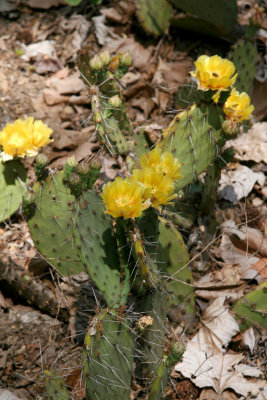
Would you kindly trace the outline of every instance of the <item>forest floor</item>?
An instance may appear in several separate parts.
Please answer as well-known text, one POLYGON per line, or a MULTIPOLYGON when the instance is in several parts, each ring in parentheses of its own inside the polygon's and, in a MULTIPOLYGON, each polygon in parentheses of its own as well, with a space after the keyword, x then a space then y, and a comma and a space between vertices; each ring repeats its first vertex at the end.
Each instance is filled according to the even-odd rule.
MULTIPOLYGON (((112 54, 129 50, 133 59, 133 65, 123 82, 125 99, 130 118, 135 128, 143 127, 154 142, 178 111, 175 98, 178 88, 190 80, 189 72, 194 68, 194 60, 201 54, 218 54, 225 57, 230 48, 231 43, 171 29, 169 34, 157 39, 144 35, 135 16, 135 2, 105 2, 100 6, 82 5, 74 8, 65 5, 63 0, 31 1, 0 2, 0 127, 17 119, 31 116, 40 119, 53 129, 53 142, 45 148, 51 168, 63 165, 67 158, 74 155, 78 161, 95 157, 101 161, 104 180, 114 179, 117 174, 126 170, 123 157, 113 158, 102 149, 94 134, 94 126, 87 89, 79 78, 75 57, 77 50, 85 47, 93 55, 106 46, 112 54)), ((86 397, 81 375, 81 354, 83 335, 95 306, 91 291, 82 290, 87 284, 87 275, 75 280, 60 278, 37 252, 26 224, 19 211, 0 226, 0 399, 45 399, 44 369, 55 368, 64 378, 74 399, 81 400, 86 397), (38 291, 51 293, 51 308, 45 312, 36 302, 31 303, 30 294, 21 291, 18 283, 15 290, 12 282, 23 277, 23 273, 30 273, 38 291)), ((254 119, 248 142, 244 139, 233 144, 237 155, 223 173, 227 182, 245 188, 238 201, 222 198, 216 202, 216 215, 219 225, 214 238, 206 235, 207 220, 196 213, 190 228, 183 232, 192 261, 189 266, 193 269, 196 286, 196 313, 194 321, 184 321, 182 314, 174 317, 169 326, 185 344, 199 331, 210 301, 219 309, 232 308, 236 301, 265 281, 267 268, 267 188, 264 178, 267 168, 266 149, 267 115, 266 84, 255 79, 251 100, 255 107, 254 119)), ((237 333, 231 339, 227 352, 229 356, 243 355, 243 363, 248 367, 257 367, 263 372, 266 364, 263 328, 255 325, 243 333, 237 333)), ((211 388, 208 378, 206 386, 198 386, 177 371, 172 373, 172 381, 166 393, 166 399, 237 399, 241 397, 230 387, 219 397, 211 388)), ((210 327, 210 335, 221 335, 215 330, 233 329, 233 319, 217 320, 217 327, 210 327)), ((146 394, 136 382, 132 391, 132 399, 146 399, 146 394)), ((25 162, 32 180, 34 158, 28 158, 25 162)), ((255 376, 242 381, 244 386, 255 380, 255 376)), ((249 8, 244 8, 241 17, 245 19, 249 8)), ((199 194, 195 194, 192 201, 197 204, 199 194)), ((259 394, 257 399, 264 399, 264 394, 259 394)), ((262 42, 266 47, 266 35, 262 42)))

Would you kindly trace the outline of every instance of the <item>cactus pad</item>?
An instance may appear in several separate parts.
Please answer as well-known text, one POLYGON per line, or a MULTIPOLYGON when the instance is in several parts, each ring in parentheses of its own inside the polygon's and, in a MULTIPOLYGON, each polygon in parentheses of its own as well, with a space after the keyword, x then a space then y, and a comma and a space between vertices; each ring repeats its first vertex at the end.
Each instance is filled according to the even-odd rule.
POLYGON ((267 327, 266 313, 267 311, 266 302, 267 282, 264 282, 258 286, 258 288, 245 295, 245 296, 238 300, 233 309, 237 315, 237 319, 241 322, 239 326, 241 331, 244 331, 253 325, 253 326, 257 325, 266 329, 267 327))
POLYGON ((85 340, 85 350, 83 350, 83 377, 88 397, 92 400, 106 399, 115 400, 119 399, 130 400, 131 378, 133 365, 134 343, 134 338, 128 323, 124 317, 120 317, 106 311, 103 311, 100 315, 96 316, 89 327, 85 340))
POLYGON ((221 36, 227 36, 232 30, 237 20, 237 4, 236 0, 217 0, 216 2, 213 0, 198 1, 192 0, 170 0, 171 3, 176 7, 181 9, 187 13, 189 13, 198 18, 214 26, 221 36))
POLYGON ((113 229, 112 222, 112 218, 104 213, 104 205, 101 198, 94 191, 87 191, 84 195, 78 209, 77 224, 77 232, 79 236, 81 249, 80 250, 80 256, 86 266, 87 271, 102 294, 109 307, 113 306, 115 307, 125 303, 128 294, 124 293, 123 281, 121 279, 119 257, 116 240, 113 229))
POLYGON ((34 215, 28 222, 28 224, 32 238, 38 250, 45 259, 62 275, 70 275, 77 274, 85 269, 84 268, 77 253, 77 249, 74 238, 74 226, 73 215, 74 213, 73 208, 74 196, 71 195, 69 189, 66 188, 63 182, 63 171, 48 177, 44 183, 35 183, 34 188, 36 199, 36 210, 34 215))
POLYGON ((176 182, 176 190, 179 190, 188 184, 212 162, 216 154, 216 142, 220 135, 222 122, 222 115, 218 106, 213 105, 207 105, 203 103, 197 108, 194 104, 189 110, 178 114, 163 133, 161 142, 157 145, 165 151, 171 151, 176 158, 182 163, 181 172, 184 177, 176 182))
POLYGON ((22 196, 26 193, 27 189, 25 184, 27 179, 27 172, 23 164, 19 161, 9 161, 5 163, 0 161, 0 222, 8 218, 16 211, 17 211, 22 201, 22 196))
POLYGON ((167 0, 159 0, 155 1, 151 0, 137 0, 137 16, 142 26, 146 32, 154 35, 155 36, 163 35, 168 27, 170 18, 172 14, 172 8, 167 0))
POLYGON ((256 70, 257 54, 257 48, 255 43, 250 41, 241 39, 234 45, 232 50, 229 55, 229 58, 234 64, 238 73, 236 81, 234 85, 236 89, 240 92, 245 92, 250 94, 256 70))

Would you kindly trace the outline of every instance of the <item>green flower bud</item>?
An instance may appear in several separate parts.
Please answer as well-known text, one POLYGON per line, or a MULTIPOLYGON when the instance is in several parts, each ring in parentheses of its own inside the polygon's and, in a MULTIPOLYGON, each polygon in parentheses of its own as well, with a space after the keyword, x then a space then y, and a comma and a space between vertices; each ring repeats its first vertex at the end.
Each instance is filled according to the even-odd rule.
POLYGON ((130 67, 132 63, 132 58, 129 52, 129 51, 126 52, 121 54, 119 60, 121 65, 127 66, 130 67))
POLYGON ((74 173, 70 175, 69 180, 69 184, 73 186, 78 186, 81 182, 81 180, 78 174, 76 173, 74 173))
POLYGON ((89 65, 92 70, 98 70, 102 69, 103 65, 104 65, 102 59, 97 55, 96 55, 89 61, 89 65))
POLYGON ((78 174, 85 175, 89 173, 90 169, 89 165, 86 161, 82 161, 79 165, 78 163, 77 169, 76 169, 78 174))
POLYGON ((237 133, 238 123, 233 121, 229 119, 227 119, 223 122, 222 126, 223 132, 227 134, 234 135, 237 133))
POLYGON ((78 162, 75 157, 76 156, 71 156, 73 157, 69 157, 66 161, 66 167, 71 167, 69 168, 75 169, 77 167, 78 163, 78 162))
POLYGON ((120 99, 119 95, 115 95, 111 97, 111 99, 110 97, 108 101, 110 105, 116 108, 120 106, 122 104, 121 97, 120 99))
POLYGON ((108 49, 104 50, 103 52, 101 52, 99 56, 103 63, 104 66, 105 64, 105 66, 109 64, 111 59, 111 57, 108 49))
POLYGON ((48 158, 45 154, 41 153, 39 154, 38 154, 35 161, 37 166, 40 168, 43 168, 47 166, 48 162, 48 158))

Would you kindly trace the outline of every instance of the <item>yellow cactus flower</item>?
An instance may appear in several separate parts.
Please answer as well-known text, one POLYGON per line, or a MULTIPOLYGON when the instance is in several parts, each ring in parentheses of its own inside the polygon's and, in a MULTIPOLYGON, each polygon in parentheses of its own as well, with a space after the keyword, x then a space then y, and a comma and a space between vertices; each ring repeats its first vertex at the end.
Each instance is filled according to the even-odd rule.
POLYGON ((225 91, 234 84, 237 76, 235 73, 235 68, 234 64, 230 61, 226 59, 222 59, 220 56, 216 55, 210 57, 203 55, 196 60, 195 64, 196 70, 191 72, 191 76, 197 79, 198 89, 205 91, 212 90, 220 92, 215 94, 214 99, 217 102, 221 91, 225 91))
POLYGON ((38 149, 51 141, 50 136, 53 131, 40 121, 34 121, 34 117, 29 117, 25 120, 19 119, 12 124, 7 124, 4 128, 0 133, 0 146, 2 147, 2 151, 0 154, 1 158, 5 161, 12 159, 16 157, 34 156, 38 153, 38 149))
POLYGON ((145 187, 142 184, 131 178, 124 179, 117 177, 113 182, 109 182, 104 185, 102 194, 101 195, 106 207, 106 213, 111 215, 115 218, 120 217, 124 217, 124 219, 140 217, 143 210, 144 210, 150 206, 150 201, 146 201, 143 196, 145 191, 145 187))
POLYGON ((33 124, 33 133, 32 135, 33 145, 35 148, 39 148, 44 146, 53 141, 50 137, 53 131, 53 130, 46 125, 40 120, 36 120, 33 124))
POLYGON ((177 159, 169 152, 163 152, 162 154, 162 149, 156 148, 148 153, 142 155, 139 160, 140 164, 143 168, 147 167, 155 169, 158 172, 160 172, 174 180, 181 179, 182 177, 180 170, 181 165, 178 159, 177 159))
POLYGON ((159 165, 162 152, 162 149, 158 148, 155 148, 149 152, 144 154, 140 157, 139 162, 142 167, 149 167, 158 170, 159 165))
POLYGON ((145 189, 144 195, 145 199, 150 199, 152 207, 158 208, 163 205, 171 204, 171 200, 172 200, 178 195, 173 194, 174 190, 174 183, 172 179, 165 175, 165 177, 162 173, 158 172, 152 168, 145 167, 141 169, 137 169, 133 170, 133 177, 136 181, 140 182, 144 185, 145 189))
POLYGON ((226 115, 226 118, 234 123, 237 123, 251 118, 251 115, 254 109, 254 106, 250 104, 250 98, 248 94, 244 92, 240 93, 235 89, 233 88, 230 94, 223 107, 223 110, 226 115))

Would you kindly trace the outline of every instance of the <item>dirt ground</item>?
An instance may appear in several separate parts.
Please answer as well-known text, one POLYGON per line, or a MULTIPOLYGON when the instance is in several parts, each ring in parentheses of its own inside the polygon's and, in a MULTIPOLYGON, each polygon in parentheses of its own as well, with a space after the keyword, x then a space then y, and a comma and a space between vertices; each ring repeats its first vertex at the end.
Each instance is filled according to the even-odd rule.
MULTIPOLYGON (((133 66, 124 83, 124 94, 130 117, 135 127, 144 127, 154 142, 162 130, 171 121, 177 110, 175 94, 181 85, 190 81, 189 72, 193 67, 193 60, 202 53, 209 52, 225 56, 229 50, 230 44, 223 41, 171 30, 169 34, 157 39, 151 38, 142 32, 136 19, 134 2, 105 2, 97 7, 83 3, 75 8, 65 5, 63 1, 50 0, 46 9, 42 9, 41 2, 33 1, 17 1, 17 5, 7 11, 0 1, 0 127, 18 118, 30 116, 40 119, 53 129, 54 142, 45 148, 51 167, 62 165, 68 157, 75 155, 78 161, 95 157, 101 161, 104 180, 113 179, 120 170, 123 174, 126 165, 121 157, 114 159, 102 150, 95 135, 87 89, 80 80, 75 61, 75 54, 79 48, 86 47, 92 55, 102 47, 108 46, 111 52, 120 52, 129 49, 133 57, 133 66), (44 42, 42 49, 32 49, 30 44, 44 42), (105 20, 98 17, 105 15, 105 20)), ((34 247, 26 222, 19 212, 0 225, 0 388, 15 395, 9 399, 46 399, 44 371, 49 368, 54 368, 64 377, 74 399, 80 400, 86 398, 81 375, 82 364, 81 353, 83 339, 89 316, 93 314, 96 305, 87 275, 74 279, 60 279, 34 247), (29 273, 30 281, 22 288, 21 281, 29 273), (47 302, 45 307, 40 299, 47 302)), ((266 248, 260 251, 258 241, 267 239, 266 205, 267 187, 255 181, 250 192, 235 204, 222 199, 218 202, 216 214, 219 224, 217 240, 206 236, 204 226, 207 221, 196 218, 194 224, 185 232, 192 260, 191 266, 196 280, 201 282, 202 289, 196 290, 196 318, 191 327, 179 318, 171 322, 171 329, 182 334, 185 344, 199 328, 200 315, 206 307, 207 302, 224 295, 230 307, 243 295, 253 289, 266 278, 267 257, 266 248), (251 246, 247 251, 258 258, 242 272, 236 267, 235 279, 225 282, 225 266, 231 264, 230 256, 245 248, 248 240, 251 246), (238 237, 231 245, 222 241, 225 221, 231 221, 235 226, 248 228, 246 242, 238 237), (258 273, 241 280, 241 274, 252 270, 258 273), (207 282, 214 284, 214 289, 202 290, 207 282)), ((254 328, 255 345, 251 353, 240 332, 230 343, 231 352, 243 353, 247 364, 264 369, 265 360, 264 331, 259 327, 254 328)), ((172 376, 172 383, 166 393, 166 399, 215 399, 209 392, 198 387, 177 372, 172 376)), ((255 106, 255 126, 266 135, 267 104, 266 99, 266 83, 255 80, 252 102, 255 106)), ((265 174, 267 169, 264 160, 256 161, 238 158, 227 168, 230 172, 243 165, 255 173, 265 174)), ((132 398, 147 398, 136 382, 133 386, 132 398)), ((34 157, 24 160, 32 179, 34 157)), ((228 390, 221 398, 234 400, 240 397, 228 390)), ((244 18, 247 10, 243 8, 241 14, 244 18)), ((193 197, 191 202, 197 202, 197 197, 193 197)))

